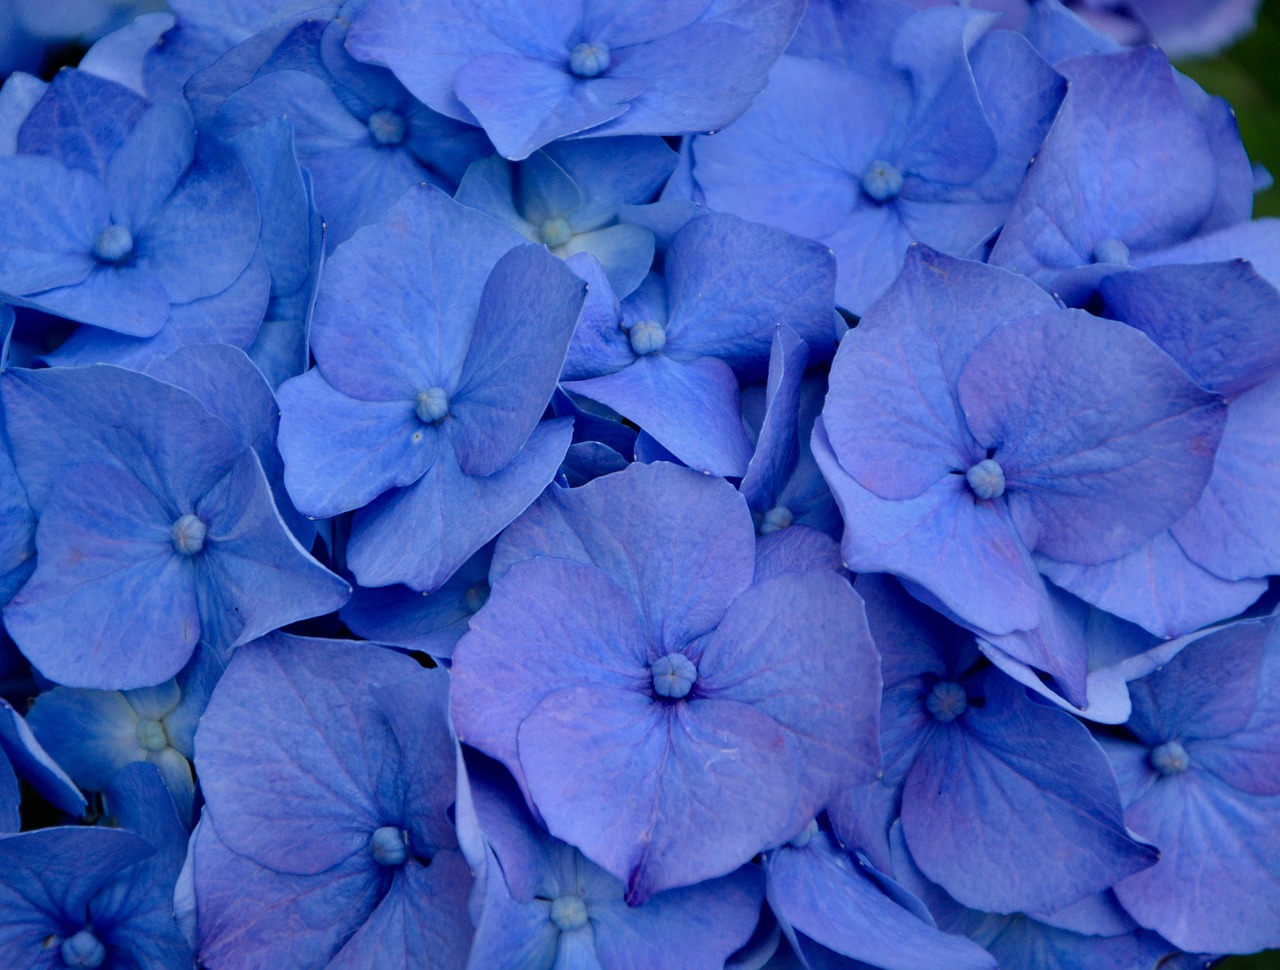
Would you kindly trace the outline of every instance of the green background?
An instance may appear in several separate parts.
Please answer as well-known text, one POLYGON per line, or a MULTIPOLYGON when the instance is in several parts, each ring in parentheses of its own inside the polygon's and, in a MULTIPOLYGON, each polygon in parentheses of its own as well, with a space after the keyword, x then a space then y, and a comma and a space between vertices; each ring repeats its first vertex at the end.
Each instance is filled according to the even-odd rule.
MULTIPOLYGON (((1181 62, 1178 66, 1210 92, 1225 97, 1235 108, 1242 138, 1252 160, 1264 166, 1280 180, 1280 0, 1266 0, 1260 13, 1258 30, 1225 53, 1213 59, 1181 62)), ((1280 950, 1246 957, 1233 957, 1218 965, 1217 970, 1280 970, 1280 950)), ((1255 198, 1255 216, 1280 216, 1280 186, 1275 186, 1255 198)))

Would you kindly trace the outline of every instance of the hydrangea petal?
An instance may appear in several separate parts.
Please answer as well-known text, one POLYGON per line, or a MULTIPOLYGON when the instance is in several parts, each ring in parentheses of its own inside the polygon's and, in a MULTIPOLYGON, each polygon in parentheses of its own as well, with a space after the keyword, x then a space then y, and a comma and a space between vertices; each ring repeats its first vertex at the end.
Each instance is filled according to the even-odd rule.
POLYGON ((455 649, 451 713, 460 739, 502 761, 524 785, 517 746, 517 731, 547 694, 566 684, 584 682, 621 688, 644 686, 648 657, 634 602, 604 571, 588 565, 540 557, 514 565, 494 589, 484 610, 475 616, 470 630, 455 649))
POLYGON ((1197 952, 1248 952, 1280 945, 1280 862, 1273 833, 1278 821, 1275 799, 1248 795, 1227 788, 1212 778, 1191 771, 1172 779, 1165 779, 1126 810, 1126 820, 1136 833, 1159 844, 1162 856, 1157 864, 1118 883, 1115 892, 1126 909, 1142 924, 1152 927, 1182 949, 1197 952))
POLYGON ((797 794, 797 827, 818 813, 834 792, 872 779, 881 767, 878 736, 880 692, 879 658, 866 623, 862 601, 845 579, 827 570, 787 573, 754 586, 730 607, 723 620, 702 646, 700 688, 704 697, 746 704, 772 718, 786 731, 801 759, 801 787, 797 794))
POLYGON ((112 221, 126 226, 137 236, 143 232, 194 160, 196 136, 190 116, 183 106, 170 102, 153 106, 142 116, 107 165, 105 183, 111 203, 112 221))
POLYGON ((1196 502, 1208 481, 1227 416, 1223 401, 1192 383, 1170 358, 1136 330, 1074 310, 1020 320, 994 330, 973 352, 957 380, 957 394, 970 429, 980 445, 993 449, 1011 487, 1039 526, 1033 546, 1047 557, 1094 564, 1126 554, 1171 526, 1196 502), (1033 382, 1009 378, 1011 359, 1038 378, 1033 382))
POLYGON ((1240 613, 1266 592, 1266 580, 1225 581, 1192 561, 1173 536, 1166 532, 1125 556, 1096 565, 1081 565, 1037 557, 1037 564, 1046 577, 1058 585, 1095 606, 1122 617, 1162 637, 1175 637, 1240 613))
POLYGON ((394 740, 384 724, 369 716, 368 704, 350 689, 357 672, 366 685, 391 682, 423 672, 409 657, 375 647, 275 635, 235 654, 201 721, 196 767, 221 840, 232 850, 278 872, 313 876, 365 852, 371 832, 385 821, 380 817, 379 774, 384 762, 395 763, 394 740), (256 710, 271 714, 265 732, 245 714, 256 710), (253 763, 240 756, 247 736, 258 753, 253 763))
POLYGON ((168 530, 175 517, 136 479, 114 466, 88 464, 64 473, 62 487, 42 514, 37 531, 38 563, 36 573, 5 610, 6 624, 23 651, 49 677, 66 686, 103 688, 140 687, 173 677, 185 663, 201 633, 193 563, 176 553, 168 530))
POLYGON ((21 296, 82 282, 97 265, 91 251, 96 233, 111 221, 106 196, 92 178, 81 172, 70 170, 50 159, 25 156, 0 157, 0 183, 10 201, 0 212, 0 289, 10 296, 21 296))
POLYGON ((799 771, 798 757, 783 729, 770 717, 743 703, 710 699, 668 710, 637 690, 584 686, 563 688, 547 696, 519 727, 519 754, 532 797, 553 835, 581 848, 587 856, 627 883, 627 903, 639 906, 660 890, 688 885, 733 871, 764 847, 784 838, 795 813, 792 787, 799 771), (690 835, 705 818, 719 819, 716 840, 691 842, 690 835), (763 794, 756 779, 762 776, 790 780, 763 794))
POLYGON ((569 445, 572 431, 569 421, 563 419, 541 423, 513 459, 495 474, 484 478, 464 474, 455 457, 443 452, 425 475, 409 487, 385 493, 355 515, 347 562, 362 585, 373 586, 401 583, 428 593, 440 587, 464 562, 523 512, 552 480, 569 445))
POLYGON ((1019 699, 1022 688, 995 677, 987 679, 986 706, 966 710, 963 728, 949 727, 934 733, 914 764, 903 792, 903 832, 922 871, 967 905, 997 912, 1054 911, 1152 864, 1158 853, 1128 836, 1119 808, 1119 794, 1102 753, 1083 726, 1066 713, 1019 699), (1035 862, 1028 862, 1026 852, 1035 852, 1035 862))
POLYGON ((462 364, 472 335, 472 323, 489 270, 505 252, 526 242, 521 236, 484 214, 455 203, 442 191, 426 186, 410 190, 376 225, 360 231, 327 263, 316 305, 312 343, 320 371, 335 389, 360 400, 409 400, 426 387, 451 387, 462 364), (388 279, 397 280, 397 301, 385 310, 368 301, 369 294, 380 290, 388 279))
POLYGON ((551 489, 503 534, 495 550, 492 575, 497 581, 515 562, 541 555, 595 564, 626 590, 641 609, 649 641, 676 650, 715 627, 732 603, 753 581, 755 536, 746 504, 729 484, 665 463, 650 465, 637 465, 574 490, 551 489), (662 514, 655 517, 617 516, 616 508, 649 509, 659 496, 662 514))
POLYGON ((439 429, 424 426, 416 415, 414 397, 385 401, 356 400, 331 387, 317 368, 285 383, 278 390, 281 413, 279 448, 285 462, 284 479, 292 500, 304 514, 323 518, 366 505, 389 488, 408 486, 420 479, 438 458, 443 436, 439 429))
POLYGON ((505 466, 527 440, 551 399, 582 304, 586 285, 540 246, 524 246, 500 257, 484 286, 475 322, 471 345, 450 401, 451 433, 461 470, 467 475, 488 476, 505 466))
POLYGON ((698 357, 682 363, 658 351, 635 360, 632 365, 614 373, 585 380, 566 382, 565 388, 603 403, 637 423, 688 466, 716 475, 739 477, 746 471, 752 450, 741 423, 737 379, 725 361, 712 357, 698 357))
POLYGON ((255 454, 246 448, 225 475, 196 505, 195 511, 208 527, 207 546, 199 564, 200 580, 196 587, 200 603, 202 638, 216 648, 240 645, 297 620, 335 611, 351 594, 347 583, 314 560, 287 529, 272 500, 268 483, 255 454))
POLYGON ((955 967, 959 970, 994 970, 995 959, 970 940, 938 931, 881 892, 826 833, 820 832, 804 848, 782 847, 770 855, 767 865, 770 904, 789 925, 811 939, 842 954, 890 970, 912 970, 923 965, 955 967))

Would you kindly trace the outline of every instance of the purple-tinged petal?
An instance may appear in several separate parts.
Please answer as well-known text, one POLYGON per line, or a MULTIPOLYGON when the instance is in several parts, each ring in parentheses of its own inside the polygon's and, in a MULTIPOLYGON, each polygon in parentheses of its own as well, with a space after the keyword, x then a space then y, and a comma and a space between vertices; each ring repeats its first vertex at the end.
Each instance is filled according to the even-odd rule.
POLYGON ((1125 555, 1171 526, 1196 502, 1207 483, 1226 420, 1225 402, 1192 383, 1171 358, 1135 329, 1073 310, 1019 320, 996 329, 974 350, 959 377, 956 390, 968 424, 979 445, 993 450, 1008 482, 1011 502, 1021 503, 1037 525, 1036 537, 1024 536, 1028 544, 1048 557, 1093 564, 1125 555))
POLYGON ((1280 373, 1280 340, 1272 323, 1280 309, 1280 295, 1244 259, 1223 263, 1163 266, 1111 275, 1099 284, 1108 315, 1141 330, 1174 358, 1190 377, 1205 388, 1232 399, 1280 373))
POLYGON ((732 605, 715 631, 702 643, 699 661, 699 695, 719 700, 740 702, 769 716, 781 726, 798 753, 802 768, 796 808, 796 828, 817 814, 835 792, 872 779, 881 767, 878 734, 881 686, 879 657, 866 623, 863 604, 846 579, 826 570, 786 573, 751 588, 732 605))
POLYGON ((281 874, 231 850, 219 837, 212 813, 206 808, 192 846, 199 931, 199 956, 202 962, 234 970, 250 970, 265 962, 285 966, 305 961, 305 965, 324 966, 376 906, 381 892, 380 877, 360 855, 351 856, 318 876, 281 874))
POLYGON ((281 873, 316 876, 357 856, 361 866, 378 868, 367 852, 371 833, 384 823, 380 774, 386 766, 399 764, 395 740, 381 719, 374 717, 368 694, 350 689, 355 679, 374 686, 424 674, 412 659, 389 650, 353 643, 306 639, 276 634, 235 654, 203 716, 198 736, 197 771, 221 839, 238 854, 281 873), (257 751, 252 763, 240 756, 247 742, 257 751))
POLYGON ((595 566, 539 557, 514 565, 495 586, 486 607, 474 617, 469 631, 456 646, 452 668, 453 678, 451 714, 460 740, 504 762, 521 784, 525 784, 517 747, 518 729, 548 694, 575 683, 630 690, 650 686, 649 656, 636 604, 616 582, 595 566))
POLYGON ((1166 248, 1144 257, 1134 257, 1134 266, 1145 267, 1174 264, 1194 264, 1239 259, 1246 259, 1258 275, 1273 286, 1280 287, 1280 219, 1264 218, 1243 223, 1166 248))
POLYGON ((967 708, 961 724, 954 723, 934 732, 913 765, 903 792, 902 814, 904 835, 921 870, 967 906, 999 912, 1052 911, 1076 901, 1150 865, 1158 856, 1154 849, 1133 840, 1124 827, 1118 790, 1103 753, 1082 725, 1067 713, 1025 700, 1021 687, 997 675, 986 678, 985 706, 967 708))
POLYGON ((1152 47, 1110 55, 1081 58, 1056 65, 1071 85, 1045 143, 1030 168, 1016 203, 992 252, 992 261, 1042 281, 1051 280, 1054 271, 1090 264, 1100 243, 1115 240, 1137 254, 1184 241, 1208 217, 1216 192, 1216 162, 1201 123, 1182 97, 1166 57, 1152 47))
POLYGON ((771 349, 768 382, 766 387, 763 418, 756 438, 755 449, 739 488, 753 510, 759 514, 773 508, 784 485, 796 467, 800 448, 797 425, 799 414, 800 388, 809 355, 807 345, 790 327, 782 324, 775 332, 771 349))
POLYGON ((715 214, 690 221, 676 236, 665 258, 670 316, 666 323, 668 352, 681 356, 714 355, 734 366, 760 365, 767 357, 776 325, 785 322, 823 358, 830 353, 830 322, 836 270, 834 257, 824 245, 769 226, 748 222, 731 215, 715 214))
POLYGON ((768 857, 769 903, 782 920, 807 937, 839 953, 890 970, 914 970, 922 966, 944 966, 958 970, 995 970, 995 959, 966 938, 943 933, 888 898, 825 833, 818 832, 804 848, 784 846, 768 857))
POLYGON ((1155 929, 1180 948, 1195 952, 1250 952, 1280 945, 1280 849, 1274 836, 1280 817, 1275 798, 1248 795, 1226 787, 1211 776, 1191 771, 1160 781, 1126 810, 1125 820, 1136 833, 1159 844, 1162 855, 1155 866, 1119 882, 1114 889, 1120 901, 1138 922, 1155 929))
POLYGON ((501 257, 484 285, 469 350, 450 401, 451 422, 449 430, 462 472, 472 476, 488 476, 505 466, 521 448, 541 418, 555 388, 586 292, 586 284, 540 246, 524 246, 501 257))
POLYGON ((919 496, 953 470, 966 470, 979 455, 960 406, 955 389, 965 364, 981 341, 1003 321, 1055 309, 1051 298, 1029 281, 981 264, 951 258, 919 246, 908 251, 906 265, 894 286, 870 309, 857 328, 844 338, 833 366, 823 420, 830 444, 846 473, 877 496, 888 499, 910 499, 919 496))
POLYGON ((37 570, 6 609, 5 624, 24 653, 47 677, 67 686, 111 689, 147 686, 173 677, 187 661, 201 633, 201 620, 196 608, 195 566, 176 551, 169 531, 177 516, 135 478, 119 468, 102 464, 84 464, 64 472, 61 485, 42 514, 37 531, 37 570))
POLYGON ((752 450, 741 421, 737 379, 726 362, 710 356, 680 362, 658 351, 639 358, 629 367, 600 377, 564 383, 565 388, 611 407, 640 426, 688 466, 715 475, 737 477, 745 473, 752 450))
POLYGON ((990 502, 975 502, 963 476, 948 476, 937 486, 919 497, 903 501, 884 501, 858 484, 840 465, 827 438, 822 418, 814 426, 813 453, 835 496, 846 523, 842 549, 847 567, 856 572, 890 572, 925 587, 952 613, 985 630, 1001 633, 1033 628, 1041 621, 1042 582, 1006 510, 990 502))
POLYGON ((1274 574, 1280 571, 1280 437, 1280 375, 1246 392, 1229 404, 1226 426, 1209 483, 1196 505, 1169 530, 1192 562, 1227 580, 1242 580, 1274 574))
POLYGON ((472 878, 466 863, 457 851, 442 851, 433 856, 427 868, 413 861, 395 873, 390 887, 367 919, 325 966, 334 970, 364 970, 375 967, 406 967, 418 965, 435 970, 459 970, 466 966, 472 932, 466 903, 472 878))
POLYGON ((728 483, 665 463, 632 466, 576 489, 551 489, 504 533, 496 548, 491 574, 496 582, 514 563, 542 555, 595 564, 626 590, 642 612, 649 642, 675 651, 716 627, 736 598, 752 584, 754 565, 754 532, 745 502, 728 483), (660 515, 617 515, 617 509, 649 509, 660 508, 660 515))
POLYGON ((1037 557, 1036 563, 1046 578, 1093 605, 1130 621, 1161 637, 1177 637, 1211 623, 1235 616, 1257 600, 1267 589, 1266 579, 1231 581, 1220 578, 1192 561, 1174 537, 1166 532, 1129 554, 1097 565, 1081 565, 1037 557))
POLYGON ((170 300, 161 282, 154 273, 139 265, 110 266, 96 265, 84 280, 75 285, 48 290, 36 296, 31 302, 50 312, 74 320, 135 337, 149 337, 159 333, 170 315, 170 300))
POLYGON ((785 573, 819 569, 827 569, 839 574, 845 574, 838 543, 825 533, 798 524, 760 538, 757 543, 755 573, 755 580, 757 584, 785 573))
POLYGON ((348 564, 362 586, 376 586, 400 583, 426 593, 438 589, 469 558, 519 516, 553 480, 571 440, 572 427, 566 418, 541 423, 513 459, 490 477, 480 477, 463 474, 455 457, 445 449, 420 480, 407 487, 386 493, 355 514, 348 550, 348 564))
POLYGON ((532 797, 553 835, 581 848, 584 854, 627 883, 627 904, 638 906, 663 889, 685 886, 734 871, 761 850, 786 838, 795 815, 794 791, 799 778, 799 759, 785 730, 770 717, 745 704, 708 698, 671 708, 634 689, 578 685, 549 693, 519 727, 519 755, 532 797), (697 832, 708 818, 718 819, 715 841, 699 839, 697 832))

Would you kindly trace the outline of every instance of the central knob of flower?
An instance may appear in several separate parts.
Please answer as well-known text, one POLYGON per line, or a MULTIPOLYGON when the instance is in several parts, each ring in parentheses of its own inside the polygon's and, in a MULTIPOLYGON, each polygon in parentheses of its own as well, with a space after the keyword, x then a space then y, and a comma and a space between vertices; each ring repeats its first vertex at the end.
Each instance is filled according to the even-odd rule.
POLYGON ((468 588, 463 597, 463 606, 469 613, 474 614, 484 606, 488 599, 491 591, 488 583, 481 581, 468 588))
POLYGON ((73 968, 96 968, 102 965, 106 957, 106 951, 103 945, 87 927, 64 941, 60 949, 60 955, 65 966, 73 968))
POLYGON ((1006 479, 1002 468, 998 462, 993 459, 984 459, 971 467, 966 471, 965 476, 974 494, 981 500, 988 500, 997 498, 1004 493, 1006 485, 1006 479))
POLYGON ((1149 757, 1152 766, 1162 774, 1168 776, 1180 774, 1188 770, 1189 764, 1189 757, 1183 746, 1177 740, 1172 740, 1158 746, 1151 751, 1149 757))
POLYGON ((139 746, 144 750, 152 752, 162 751, 169 747, 169 741, 163 725, 158 720, 148 719, 141 719, 136 728, 136 736, 139 746))
POLYGON ((97 234, 93 244, 93 255, 100 261, 106 263, 117 264, 123 261, 132 254, 134 243, 133 238, 128 228, 119 224, 111 224, 97 234))
POLYGON ((664 327, 656 321, 644 320, 636 323, 630 328, 629 337, 633 351, 639 356, 643 356, 660 351, 665 347, 666 340, 664 327))
POLYGON ((171 540, 176 551, 182 555, 193 556, 203 550, 207 533, 207 526, 201 519, 192 514, 184 514, 171 526, 171 540))
POLYGON ((408 857, 409 837, 407 832, 395 826, 383 826, 374 831, 370 839, 369 850, 378 864, 389 867, 402 865, 408 857))
POLYGON ((683 653, 673 652, 659 659, 651 665, 654 690, 660 696, 675 700, 687 696, 698 677, 696 666, 683 653))
POLYGON ((877 159, 871 162, 863 174, 861 182, 863 191, 876 202, 885 202, 898 196, 903 186, 903 175, 897 167, 886 161, 877 159))
POLYGON ((935 685, 926 700, 926 707, 935 719, 943 723, 949 723, 964 713, 968 705, 966 692, 959 683, 943 680, 935 685))
POLYGON ((1095 263, 1124 265, 1128 265, 1130 255, 1128 247, 1121 241, 1113 238, 1103 240, 1096 245, 1092 254, 1095 263))
POLYGON ((587 924, 588 916, 585 904, 582 898, 576 895, 558 897, 552 901, 549 918, 556 927, 562 931, 573 931, 587 924))
POLYGON ((428 424, 435 424, 443 420, 449 414, 449 400, 445 389, 434 387, 417 393, 415 401, 415 410, 417 415, 422 422, 428 424))
POLYGON ((573 237, 573 231, 565 217, 556 216, 544 220, 539 228, 539 235, 543 243, 549 247, 557 247, 566 243, 573 237))
POLYGON ((776 506, 764 513, 759 526, 759 534, 763 536, 788 528, 794 521, 794 514, 786 506, 776 506))
POLYGON ((789 844, 794 848, 801 849, 806 847, 812 840, 819 830, 816 819, 810 821, 803 831, 790 840, 789 844))
POLYGON ((572 73, 583 78, 590 78, 595 77, 607 70, 611 62, 610 51, 606 45, 599 43, 580 43, 573 48, 570 54, 569 66, 572 73))
POLYGON ((371 136, 378 145, 391 146, 400 144, 404 141, 406 134, 406 125, 404 117, 397 112, 389 109, 382 109, 373 113, 369 118, 367 124, 371 136))

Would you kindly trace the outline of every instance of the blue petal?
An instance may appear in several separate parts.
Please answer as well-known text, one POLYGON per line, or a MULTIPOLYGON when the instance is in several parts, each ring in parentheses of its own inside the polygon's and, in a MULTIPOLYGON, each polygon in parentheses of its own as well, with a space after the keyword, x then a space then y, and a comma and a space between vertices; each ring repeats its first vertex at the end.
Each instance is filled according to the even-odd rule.
POLYGON ((582 281, 539 246, 524 246, 500 257, 483 289, 469 349, 450 402, 451 421, 449 428, 461 469, 466 475, 489 476, 504 467, 524 445, 547 406, 561 370, 586 289, 582 281))
POLYGON ((1128 836, 1119 808, 1119 794, 1101 751, 1082 725, 1068 714, 1023 700, 1022 688, 993 674, 986 679, 986 705, 967 709, 962 723, 935 731, 914 764, 903 792, 903 831, 921 870, 967 906, 1000 912, 1054 911, 1151 865, 1159 853, 1128 836))
POLYGON ((105 176, 109 161, 148 106, 146 100, 124 87, 80 70, 60 71, 28 115, 19 132, 18 149, 19 153, 42 155, 56 159, 68 168, 83 170, 101 178, 105 176))
POLYGON ((562 420, 540 424, 517 455, 499 471, 487 478, 465 475, 453 455, 443 453, 417 483, 383 495, 355 515, 348 552, 348 564, 362 586, 375 586, 401 583, 428 593, 438 588, 473 554, 492 539, 532 503, 553 478, 572 437, 569 423, 562 420))
POLYGON ((7 702, 0 701, 0 745, 13 769, 29 781, 43 797, 68 814, 78 818, 85 813, 86 801, 66 773, 40 745, 29 726, 7 702))

